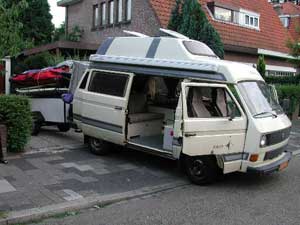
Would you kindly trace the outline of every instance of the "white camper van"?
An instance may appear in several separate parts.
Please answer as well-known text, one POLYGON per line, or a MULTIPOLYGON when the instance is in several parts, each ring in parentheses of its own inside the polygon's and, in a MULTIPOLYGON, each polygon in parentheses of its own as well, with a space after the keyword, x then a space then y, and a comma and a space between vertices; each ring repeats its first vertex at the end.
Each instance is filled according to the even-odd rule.
POLYGON ((110 38, 103 43, 96 54, 90 57, 90 66, 83 77, 75 93, 74 100, 74 119, 78 126, 83 132, 92 152, 102 155, 110 150, 112 144, 120 145, 180 161, 184 166, 191 181, 197 184, 203 184, 213 181, 220 170, 225 174, 237 171, 243 172, 264 174, 282 170, 287 167, 292 155, 284 151, 289 139, 291 123, 281 108, 274 93, 264 81, 255 68, 239 63, 221 60, 204 44, 167 30, 162 30, 174 37, 149 37, 142 35, 138 37, 124 37, 110 38))

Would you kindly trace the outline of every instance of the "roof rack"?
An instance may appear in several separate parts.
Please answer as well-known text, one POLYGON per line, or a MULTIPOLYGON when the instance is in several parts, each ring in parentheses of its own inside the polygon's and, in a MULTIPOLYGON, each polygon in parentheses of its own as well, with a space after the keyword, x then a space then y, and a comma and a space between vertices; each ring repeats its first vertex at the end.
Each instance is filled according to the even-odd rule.
POLYGON ((166 29, 160 28, 160 30, 161 32, 169 35, 176 38, 188 40, 190 39, 188 37, 183 35, 183 34, 178 33, 178 32, 166 29))
POLYGON ((137 37, 148 37, 150 36, 137 32, 133 31, 123 30, 123 32, 137 37))

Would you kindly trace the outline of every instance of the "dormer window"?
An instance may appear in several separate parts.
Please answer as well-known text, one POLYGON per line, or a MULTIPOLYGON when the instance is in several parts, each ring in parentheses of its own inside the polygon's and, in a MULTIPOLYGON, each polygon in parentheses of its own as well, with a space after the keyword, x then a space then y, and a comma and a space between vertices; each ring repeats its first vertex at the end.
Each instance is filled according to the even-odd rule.
POLYGON ((240 21, 242 25, 252 28, 259 29, 259 21, 260 15, 256 13, 241 9, 240 8, 241 19, 240 21))
POLYGON ((222 21, 224 22, 233 23, 241 26, 250 28, 259 29, 260 19, 260 15, 254 12, 238 8, 232 7, 234 6, 229 6, 215 2, 210 2, 208 3, 208 7, 210 10, 211 14, 214 18, 216 20, 222 21))
POLYGON ((216 19, 223 20, 223 21, 232 22, 233 20, 233 14, 232 10, 227 9, 219 7, 215 7, 214 11, 214 15, 216 19))
POLYGON ((290 17, 288 16, 280 16, 280 20, 284 27, 287 28, 289 27, 290 19, 290 17))

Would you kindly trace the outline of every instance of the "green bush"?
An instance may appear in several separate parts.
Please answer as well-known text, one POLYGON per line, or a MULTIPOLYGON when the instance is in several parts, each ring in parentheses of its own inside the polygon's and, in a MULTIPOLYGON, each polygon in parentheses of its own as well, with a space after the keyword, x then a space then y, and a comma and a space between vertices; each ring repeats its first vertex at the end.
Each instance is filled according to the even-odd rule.
POLYGON ((299 102, 300 98, 300 86, 298 85, 277 85, 276 87, 278 94, 278 96, 281 101, 284 99, 289 99, 290 101, 290 109, 288 113, 292 113, 295 111, 296 107, 299 102))
POLYGON ((0 117, 1 121, 5 123, 8 129, 8 137, 7 141, 8 147, 7 145, 9 151, 16 152, 23 151, 23 150, 31 135, 32 121, 30 105, 28 98, 22 96, 8 95, 10 96, 4 95, 0 95, 0 117))
POLYGON ((265 81, 270 84, 281 84, 285 85, 300 84, 300 75, 296 75, 296 76, 291 75, 289 76, 267 76, 265 77, 265 81))
POLYGON ((50 53, 48 52, 44 52, 46 53, 41 53, 36 55, 30 56, 24 60, 24 66, 27 70, 32 69, 40 69, 51 66, 49 64, 49 58, 51 58, 52 57, 50 53))

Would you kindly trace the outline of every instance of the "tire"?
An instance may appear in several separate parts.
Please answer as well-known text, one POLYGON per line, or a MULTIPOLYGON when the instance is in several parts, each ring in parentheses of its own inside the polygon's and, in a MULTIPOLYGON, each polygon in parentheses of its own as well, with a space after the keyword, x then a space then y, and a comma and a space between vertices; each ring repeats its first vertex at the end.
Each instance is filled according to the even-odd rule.
POLYGON ((58 124, 57 127, 58 128, 60 132, 68 132, 70 129, 70 125, 68 124, 58 124))
POLYGON ((192 183, 199 185, 205 185, 213 183, 216 179, 218 174, 218 168, 217 163, 215 158, 210 156, 194 157, 185 156, 185 170, 187 174, 188 177, 192 183))
POLYGON ((91 137, 89 137, 89 142, 88 140, 90 150, 93 154, 103 156, 103 155, 107 155, 109 151, 110 144, 107 142, 100 139, 95 138, 91 137))

